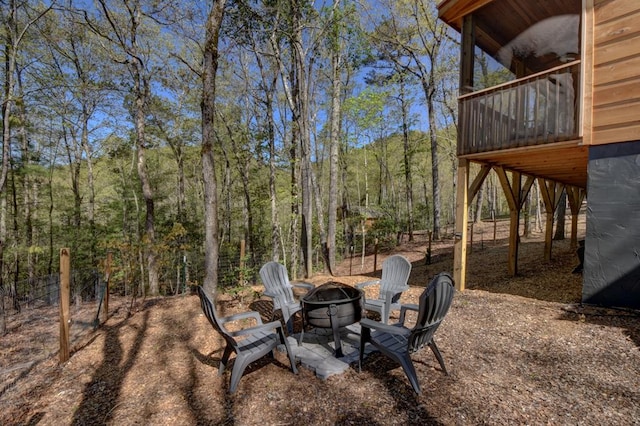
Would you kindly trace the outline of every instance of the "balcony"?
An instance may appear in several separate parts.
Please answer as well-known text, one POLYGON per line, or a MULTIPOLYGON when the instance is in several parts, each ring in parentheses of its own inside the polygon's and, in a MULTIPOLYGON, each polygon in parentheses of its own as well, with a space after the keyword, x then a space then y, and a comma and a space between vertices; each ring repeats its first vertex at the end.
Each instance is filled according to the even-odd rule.
POLYGON ((535 146, 579 139, 579 116, 578 99, 580 76, 580 60, 563 65, 488 89, 467 94, 459 97, 459 132, 458 155, 465 155, 523 147, 535 146))

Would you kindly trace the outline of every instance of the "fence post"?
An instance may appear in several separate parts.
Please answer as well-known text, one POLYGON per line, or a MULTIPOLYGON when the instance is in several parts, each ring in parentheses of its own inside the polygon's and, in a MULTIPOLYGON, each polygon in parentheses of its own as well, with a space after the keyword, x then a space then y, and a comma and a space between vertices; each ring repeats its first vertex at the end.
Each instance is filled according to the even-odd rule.
POLYGON ((112 259, 112 254, 110 251, 107 255, 107 259, 105 269, 106 280, 105 284, 103 304, 103 314, 102 318, 103 322, 106 322, 108 318, 109 306, 109 296, 110 282, 112 259))
POLYGON ((60 363, 63 363, 69 360, 70 355, 69 346, 69 328, 70 320, 69 316, 70 294, 70 252, 68 248, 62 248, 60 251, 60 363))
POLYGON ((185 293, 186 295, 187 290, 188 285, 189 287, 189 273, 188 262, 186 252, 183 256, 183 266, 184 270, 183 274, 184 282, 184 286, 183 293, 185 293))
POLYGON ((240 250, 239 271, 239 285, 242 286, 244 285, 244 266, 245 256, 246 244, 244 239, 243 238, 240 242, 240 250))
POLYGON ((373 270, 374 274, 377 269, 377 265, 378 247, 378 238, 375 238, 374 249, 374 259, 373 270))

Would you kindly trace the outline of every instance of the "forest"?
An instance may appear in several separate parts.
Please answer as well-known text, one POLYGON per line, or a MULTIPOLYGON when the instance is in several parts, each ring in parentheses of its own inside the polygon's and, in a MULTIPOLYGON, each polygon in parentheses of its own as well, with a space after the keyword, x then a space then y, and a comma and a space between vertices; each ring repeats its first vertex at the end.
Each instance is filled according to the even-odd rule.
MULTIPOLYGON (((414 232, 429 232, 438 240, 453 229, 456 164, 456 119, 459 51, 458 37, 437 19, 436 0, 339 1, 223 0, 184 2, 173 0, 65 0, 59 1, 7 0, 0 5, 2 21, 3 88, 2 99, 2 161, 0 175, 0 274, 2 293, 15 301, 28 296, 38 278, 57 274, 59 249, 69 247, 74 271, 102 269, 108 253, 112 256, 111 279, 116 292, 157 295, 178 293, 186 282, 203 283, 209 273, 214 288, 238 286, 238 273, 249 280, 267 259, 286 263, 292 278, 311 275, 316 270, 331 271, 338 259, 372 249, 374 243, 394 245, 400 234, 411 240, 414 232)), ((507 207, 492 175, 472 208, 476 217, 501 215, 507 207)), ((487 58, 479 58, 483 77, 492 82, 505 76, 487 66, 487 58)))

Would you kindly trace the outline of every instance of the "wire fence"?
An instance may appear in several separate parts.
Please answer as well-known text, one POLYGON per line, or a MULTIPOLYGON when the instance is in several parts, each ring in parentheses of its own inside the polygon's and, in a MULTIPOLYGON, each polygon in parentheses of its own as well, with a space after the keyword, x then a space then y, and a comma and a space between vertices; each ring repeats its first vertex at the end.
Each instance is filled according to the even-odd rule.
MULTIPOLYGON (((60 273, 7 283, 0 286, 0 363, 0 374, 27 367, 38 361, 58 353, 60 349, 60 319, 61 315, 60 292, 60 273)), ((106 317, 104 313, 106 290, 108 284, 111 301, 109 310, 130 309, 136 299, 145 296, 144 286, 121 272, 123 268, 114 260, 114 265, 107 270, 91 269, 70 271, 69 276, 70 327, 69 336, 71 348, 81 346, 106 317)), ((220 251, 218 266, 218 286, 220 291, 232 294, 242 292, 246 287, 259 283, 259 269, 266 262, 273 259, 270 253, 255 251, 245 254, 244 243, 240 242, 220 251)), ((201 284, 203 280, 204 268, 202 256, 195 253, 186 253, 176 258, 173 265, 161 274, 162 295, 174 295, 188 293, 191 286, 201 284)), ((0 380, 0 391, 4 380, 8 380, 11 374, 0 380)), ((137 281, 144 280, 144 276, 137 274, 137 281)), ((318 256, 315 260, 319 265, 321 260, 318 256)), ((287 263, 287 259, 280 259, 283 263, 287 263)))
MULTIPOLYGON (((8 374, 0 380, 0 391, 13 370, 17 371, 60 352, 61 274, 56 273, 12 282, 6 282, 0 286, 0 372, 8 374)), ((72 348, 80 346, 105 319, 106 289, 109 281, 110 304, 109 313, 119 309, 131 309, 137 299, 145 296, 147 290, 139 282, 132 282, 132 277, 118 272, 122 271, 116 260, 109 268, 99 269, 73 270, 69 271, 69 343, 72 348)), ((233 250, 221 253, 219 261, 219 285, 222 291, 234 292, 255 282, 259 265, 262 259, 243 257, 241 247, 238 243, 233 250)), ((202 258, 193 252, 176 259, 171 270, 165 271, 161 277, 164 295, 184 294, 190 291, 190 286, 200 284, 204 270, 202 258)))
MULTIPOLYGON (((32 366, 60 353, 61 319, 60 274, 54 274, 17 282, 10 289, 7 285, 0 287, 2 307, 0 314, 0 323, 3 335, 0 340, 0 394, 7 388, 13 385, 20 375, 26 374, 32 366)), ((99 324, 98 316, 106 288, 105 276, 97 270, 76 270, 69 273, 69 326, 68 343, 73 348, 80 348, 99 324)))
MULTIPOLYGON (((15 310, 20 311, 23 309, 32 309, 44 306, 57 306, 60 298, 60 274, 53 274, 15 282, 16 296, 19 307, 10 301, 7 305, 6 299, 4 306, 13 305, 15 310)), ((71 281, 70 286, 72 303, 81 303, 95 300, 105 285, 103 275, 95 269, 89 270, 76 270, 71 272, 71 281)), ((11 296, 5 285, 2 289, 4 297, 11 296)))

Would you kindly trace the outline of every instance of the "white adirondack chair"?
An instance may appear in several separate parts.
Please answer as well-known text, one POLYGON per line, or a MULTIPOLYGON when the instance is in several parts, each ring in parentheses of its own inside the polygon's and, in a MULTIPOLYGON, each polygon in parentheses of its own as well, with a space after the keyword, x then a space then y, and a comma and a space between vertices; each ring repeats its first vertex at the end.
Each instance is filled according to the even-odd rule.
POLYGON ((400 305, 399 301, 401 294, 409 288, 407 284, 412 266, 410 262, 402 255, 392 255, 383 262, 381 279, 369 281, 357 284, 356 287, 360 289, 373 285, 380 285, 378 299, 366 299, 364 306, 365 310, 370 310, 380 313, 382 322, 387 324, 392 310, 400 310, 400 305))
POLYGON ((273 299, 273 310, 272 321, 278 309, 282 312, 283 319, 289 334, 293 333, 293 321, 295 313, 302 309, 299 301, 295 299, 292 289, 297 287, 309 290, 314 288, 313 284, 305 283, 300 283, 290 284, 288 274, 285 266, 275 261, 271 261, 262 266, 259 272, 265 289, 264 295, 273 299))

